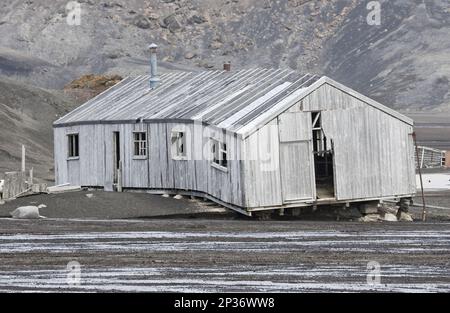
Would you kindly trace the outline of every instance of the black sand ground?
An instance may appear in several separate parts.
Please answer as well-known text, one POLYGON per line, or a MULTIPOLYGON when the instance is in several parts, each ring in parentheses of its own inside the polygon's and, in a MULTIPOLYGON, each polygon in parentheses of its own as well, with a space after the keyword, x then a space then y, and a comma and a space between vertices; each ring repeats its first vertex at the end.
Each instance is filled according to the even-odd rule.
POLYGON ((289 292, 328 291, 413 291, 450 292, 450 223, 374 223, 226 220, 200 219, 178 219, 99 221, 83 221, 46 219, 42 220, 22 220, 0 219, 0 291, 14 292, 21 291, 104 291, 108 292, 153 291, 225 292, 230 291, 289 292), (75 285, 67 279, 71 273, 67 268, 68 263, 74 261, 80 265, 79 284, 75 285), (369 264, 379 264, 381 283, 374 285, 370 283, 373 272, 369 264))
POLYGON ((40 209, 40 214, 45 217, 50 218, 65 218, 96 219, 118 219, 141 218, 182 215, 187 216, 200 213, 207 213, 214 210, 214 206, 207 206, 204 202, 192 200, 189 198, 178 199, 170 198, 165 198, 159 195, 155 195, 144 193, 133 193, 129 192, 119 193, 99 191, 83 191, 79 192, 71 192, 60 194, 47 194, 35 195, 21 198, 8 202, 0 206, 0 217, 10 217, 9 213, 18 207, 23 206, 36 206, 43 204, 48 207, 40 209), (86 195, 93 195, 90 198, 86 195))

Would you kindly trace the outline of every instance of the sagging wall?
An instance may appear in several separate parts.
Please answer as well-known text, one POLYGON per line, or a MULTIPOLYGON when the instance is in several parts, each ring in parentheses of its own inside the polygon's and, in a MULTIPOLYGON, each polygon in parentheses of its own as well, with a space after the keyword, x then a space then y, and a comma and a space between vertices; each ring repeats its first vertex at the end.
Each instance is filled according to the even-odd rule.
POLYGON ((408 195, 415 193, 415 182, 414 149, 412 135, 414 127, 330 85, 324 84, 289 110, 293 111, 298 110, 309 112, 314 111, 321 111, 323 128, 326 136, 334 140, 335 164, 335 182, 336 196, 338 200, 345 200, 408 195))
POLYGON ((113 190, 114 161, 113 132, 119 131, 121 149, 120 153, 123 166, 123 188, 179 189, 204 192, 225 202, 238 206, 244 206, 244 195, 241 180, 241 163, 238 157, 241 153, 241 140, 232 134, 227 134, 212 128, 190 124, 164 123, 137 123, 135 124, 108 124, 86 125, 54 128, 55 152, 55 178, 57 184, 70 183, 76 185, 105 187, 105 190, 113 190), (226 171, 212 167, 210 158, 210 138, 226 140, 228 153, 230 160, 226 171), (189 145, 187 151, 190 157, 186 160, 173 160, 171 150, 171 136, 172 130, 185 130, 188 135, 187 144, 189 145), (133 131, 146 131, 148 140, 148 157, 144 159, 133 158, 133 131), (67 136, 71 133, 79 133, 79 160, 68 160, 68 148, 67 136))
POLYGON ((277 117, 262 128, 245 139, 243 146, 244 172, 245 194, 246 206, 251 208, 273 206, 282 205, 281 177, 280 175, 279 146, 278 121, 277 117))
MULTIPOLYGON (((285 113, 307 113, 317 111, 322 111, 322 124, 326 136, 334 141, 335 165, 335 195, 338 200, 357 200, 415 194, 414 151, 412 137, 413 127, 398 119, 330 85, 325 84, 301 100, 279 116, 278 121, 285 113)), ((286 203, 280 163, 281 136, 276 118, 244 140, 244 154, 247 159, 244 164, 246 199, 246 207, 264 207, 277 206, 286 203), (268 164, 268 158, 273 162, 268 164)), ((311 176, 303 168, 301 178, 296 184, 305 190, 298 193, 304 196, 311 194, 315 197, 314 172, 311 176)), ((296 124, 297 130, 291 132, 303 133, 307 130, 311 131, 311 126, 302 124, 312 122, 310 118, 296 124)), ((313 166, 310 160, 306 160, 305 155, 297 156, 304 159, 305 166, 313 166)), ((305 149, 313 151, 305 144, 305 149)))

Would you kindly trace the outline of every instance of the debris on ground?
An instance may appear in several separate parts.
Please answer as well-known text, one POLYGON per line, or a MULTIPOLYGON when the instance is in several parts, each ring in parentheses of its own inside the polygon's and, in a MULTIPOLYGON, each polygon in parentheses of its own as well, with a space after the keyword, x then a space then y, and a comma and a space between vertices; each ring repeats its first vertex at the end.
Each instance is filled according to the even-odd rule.
POLYGON ((61 185, 49 187, 47 188, 47 192, 51 194, 59 193, 70 192, 80 191, 82 190, 81 186, 73 186, 66 184, 62 185, 61 185))
POLYGON ((177 200, 183 199, 183 196, 178 194, 173 197, 173 198, 177 200))
POLYGON ((39 208, 35 206, 22 206, 24 207, 19 207, 15 210, 11 212, 10 213, 12 218, 17 219, 38 219, 43 218, 39 213, 39 208))
POLYGON ((88 198, 92 198, 94 196, 91 192, 90 194, 86 194, 87 199, 88 198))

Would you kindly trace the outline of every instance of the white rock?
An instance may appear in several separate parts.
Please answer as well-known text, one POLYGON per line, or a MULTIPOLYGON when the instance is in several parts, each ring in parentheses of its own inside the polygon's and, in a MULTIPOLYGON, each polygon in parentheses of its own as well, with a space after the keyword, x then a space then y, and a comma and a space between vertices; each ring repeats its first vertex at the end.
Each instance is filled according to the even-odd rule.
POLYGON ((91 198, 95 195, 91 194, 86 194, 87 199, 88 198, 91 198))
POLYGON ((409 213, 401 212, 400 214, 399 221, 406 222, 413 222, 413 218, 412 217, 409 213))
POLYGON ((0 199, 0 205, 6 204, 4 203, 6 202, 0 199))
POLYGON ((394 214, 390 213, 385 213, 383 218, 385 222, 386 221, 391 222, 396 222, 398 221, 396 216, 394 214))
POLYGON ((44 204, 40 204, 39 206, 38 204, 38 209, 44 208, 48 207, 44 204))
POLYGON ((178 200, 183 198, 183 196, 178 194, 173 197, 173 198, 178 200))
POLYGON ((168 195, 170 194, 163 194, 162 197, 167 198, 171 197, 168 195))
POLYGON ((381 220, 381 218, 379 214, 368 214, 358 219, 358 221, 363 222, 376 222, 381 220))
POLYGON ((10 212, 11 216, 16 219, 38 219, 43 217, 39 215, 39 208, 35 206, 23 206, 25 207, 20 207, 15 210, 12 212, 10 212))
POLYGON ((0 193, 2 193, 3 192, 4 180, 0 180, 0 193))

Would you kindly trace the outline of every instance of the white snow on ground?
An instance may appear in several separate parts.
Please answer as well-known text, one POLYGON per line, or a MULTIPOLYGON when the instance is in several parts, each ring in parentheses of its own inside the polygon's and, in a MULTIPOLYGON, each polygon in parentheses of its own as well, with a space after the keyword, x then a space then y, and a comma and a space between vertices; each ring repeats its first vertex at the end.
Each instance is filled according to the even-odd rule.
MULTIPOLYGON (((450 174, 445 174, 441 173, 441 174, 436 173, 434 174, 423 174, 422 177, 423 186, 425 190, 450 190, 450 174)), ((420 185, 420 176, 416 174, 416 185, 419 191, 420 185)))
MULTIPOLYGON (((309 265, 301 265, 284 269, 279 269, 274 267, 260 266, 245 267, 185 268, 168 267, 152 268, 82 269, 80 285, 69 288, 67 284, 67 272, 63 270, 47 270, 3 272, 0 278, 0 291, 11 291, 8 287, 14 286, 25 291, 48 291, 64 289, 68 291, 121 291, 130 292, 134 291, 149 292, 165 291, 170 292, 218 292, 226 290, 239 291, 273 292, 320 291, 345 291, 349 292, 364 291, 429 292, 450 292, 450 284, 440 283, 413 283, 403 284, 397 283, 391 284, 367 285, 366 280, 366 272, 364 267, 350 266, 333 266, 317 264, 313 268, 309 265), (355 281, 351 282, 342 282, 342 276, 355 281), (260 280, 249 280, 249 276, 259 276, 260 280), (320 282, 325 278, 331 279, 328 283, 320 282), (181 279, 174 277, 181 274, 185 277, 181 279)), ((417 268, 400 265, 383 266, 381 282, 387 277, 430 277, 449 278, 449 271, 431 267, 421 267, 417 268)))
MULTIPOLYGON (((0 266, 0 291, 88 291, 201 292, 244 291, 267 292, 328 291, 350 291, 450 292, 450 268, 442 266, 432 266, 393 264, 382 264, 381 273, 381 285, 370 285, 366 283, 367 268, 363 261, 354 266, 342 265, 331 260, 324 260, 322 264, 312 264, 256 266, 241 265, 202 267, 191 266, 183 267, 146 267, 92 268, 81 266, 81 286, 73 288, 67 285, 67 271, 64 264, 53 269, 25 270, 16 270, 0 266)), ((24 234, 0 235, 0 257, 13 254, 18 255, 28 253, 46 253, 70 256, 82 252, 97 253, 118 252, 130 255, 139 251, 163 252, 184 251, 230 251, 240 253, 266 253, 270 250, 279 253, 302 253, 314 251, 338 251, 343 253, 364 252, 406 254, 417 253, 450 252, 450 230, 440 231, 372 231, 357 232, 323 231, 261 232, 208 232, 204 231, 178 232, 151 231, 145 232, 90 232, 43 235, 33 234, 24 234)))
POLYGON ((336 231, 325 231, 273 232, 170 232, 151 231, 143 232, 77 233, 54 235, 31 235, 27 234, 7 235, 0 235, 0 253, 51 252, 63 252, 72 253, 78 251, 114 251, 127 252, 151 250, 156 251, 203 251, 207 250, 224 251, 250 251, 254 252, 271 250, 280 252, 310 249, 349 252, 375 252, 380 250, 384 252, 407 253, 420 251, 435 252, 443 252, 450 251, 450 231, 425 232, 421 231, 387 231, 381 232, 371 231, 363 233, 344 233, 336 231), (203 238, 200 242, 198 238, 203 238))

